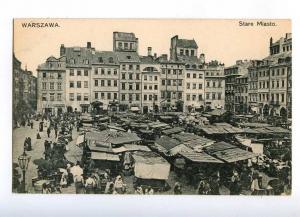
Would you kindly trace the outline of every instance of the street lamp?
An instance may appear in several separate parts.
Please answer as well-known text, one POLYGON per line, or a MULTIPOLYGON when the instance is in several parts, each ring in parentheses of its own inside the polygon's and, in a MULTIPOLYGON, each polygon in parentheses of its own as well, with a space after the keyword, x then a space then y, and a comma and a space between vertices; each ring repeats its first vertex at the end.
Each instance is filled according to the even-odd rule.
POLYGON ((23 174, 22 187, 22 193, 26 193, 25 184, 25 177, 26 171, 28 167, 29 162, 31 157, 26 154, 24 149, 24 151, 23 154, 18 157, 18 159, 19 165, 21 169, 23 174))

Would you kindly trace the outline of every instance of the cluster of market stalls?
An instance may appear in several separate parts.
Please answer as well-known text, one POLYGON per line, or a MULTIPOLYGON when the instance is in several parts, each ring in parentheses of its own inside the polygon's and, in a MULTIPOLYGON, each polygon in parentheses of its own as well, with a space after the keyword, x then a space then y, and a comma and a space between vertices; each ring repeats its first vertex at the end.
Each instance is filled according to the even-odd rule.
MULTIPOLYGON (((247 165, 249 161, 256 162, 266 156, 266 152, 271 151, 272 144, 276 143, 279 150, 283 145, 290 149, 290 131, 279 127, 273 127, 265 124, 253 123, 244 123, 237 126, 233 126, 227 123, 211 123, 206 117, 202 116, 189 115, 167 114, 156 116, 146 116, 128 113, 120 113, 107 117, 85 118, 84 122, 88 124, 82 128, 82 135, 77 138, 77 145, 83 144, 83 158, 91 159, 99 169, 110 169, 113 174, 117 175, 121 173, 125 175, 132 175, 135 177, 134 181, 137 185, 149 183, 155 188, 160 190, 167 189, 167 181, 170 171, 174 170, 178 176, 185 175, 190 181, 191 185, 197 185, 200 179, 210 176, 217 171, 224 180, 230 177, 233 168, 240 167, 247 165), (192 128, 187 128, 185 124, 192 124, 192 128)), ((277 156, 277 162, 280 162, 282 156, 277 156)))

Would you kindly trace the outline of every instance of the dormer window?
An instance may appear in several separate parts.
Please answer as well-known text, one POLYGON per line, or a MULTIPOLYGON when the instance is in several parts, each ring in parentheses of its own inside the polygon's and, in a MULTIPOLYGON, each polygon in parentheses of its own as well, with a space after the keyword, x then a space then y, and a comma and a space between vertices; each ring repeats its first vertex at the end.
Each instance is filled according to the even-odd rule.
POLYGON ((127 56, 127 59, 131 59, 131 56, 127 56))
POLYGON ((98 57, 98 61, 99 63, 103 63, 103 58, 102 57, 98 57))
POLYGON ((111 57, 109 57, 109 63, 113 63, 113 58, 111 57))
POLYGON ((191 56, 194 56, 195 52, 194 50, 191 50, 191 56))

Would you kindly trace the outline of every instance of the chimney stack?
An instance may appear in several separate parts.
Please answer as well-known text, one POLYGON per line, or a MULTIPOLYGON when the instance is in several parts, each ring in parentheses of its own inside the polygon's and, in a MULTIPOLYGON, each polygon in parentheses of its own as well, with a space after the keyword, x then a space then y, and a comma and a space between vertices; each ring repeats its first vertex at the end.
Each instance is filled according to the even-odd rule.
POLYGON ((90 49, 91 47, 91 42, 87 42, 87 48, 90 49))
POLYGON ((205 55, 206 54, 202 53, 200 55, 200 63, 203 64, 205 63, 205 55))
POLYGON ((154 59, 158 58, 157 57, 157 53, 154 53, 154 59))
POLYGON ((152 56, 152 47, 148 47, 148 56, 152 56))
POLYGON ((61 43, 60 50, 60 56, 66 55, 65 54, 66 50, 63 43, 62 45, 61 43))
POLYGON ((272 46, 273 42, 273 38, 271 36, 270 41, 270 46, 272 46))

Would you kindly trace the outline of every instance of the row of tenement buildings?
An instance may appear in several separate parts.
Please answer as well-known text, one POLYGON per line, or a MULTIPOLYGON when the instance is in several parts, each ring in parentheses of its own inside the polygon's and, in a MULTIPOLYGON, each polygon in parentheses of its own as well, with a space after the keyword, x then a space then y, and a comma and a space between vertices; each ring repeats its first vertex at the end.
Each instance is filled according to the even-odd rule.
POLYGON ((170 59, 166 53, 158 57, 156 53, 152 54, 152 48, 148 46, 148 52, 147 56, 138 55, 138 40, 134 33, 113 32, 113 51, 97 51, 88 41, 86 47, 67 47, 61 45, 59 59, 51 56, 42 64, 38 68, 38 112, 47 112, 78 111, 85 112, 90 111, 93 105, 100 102, 103 109, 114 109, 122 111, 130 110, 143 112, 167 110, 185 111, 224 108, 225 100, 225 88, 224 65, 214 61, 206 63, 204 54, 198 55, 198 46, 195 40, 180 39, 175 35, 171 40, 170 59))
POLYGON ((36 111, 37 107, 37 79, 33 74, 32 72, 27 70, 27 67, 24 69, 21 68, 21 63, 13 54, 13 111, 13 120, 16 121, 22 118, 23 116, 33 112, 36 111))
POLYGON ((91 110, 95 104, 100 104, 103 109, 124 111, 129 110, 146 113, 150 111, 197 111, 221 108, 237 113, 243 113, 254 112, 266 115, 283 115, 290 114, 291 108, 291 54, 292 44, 291 33, 275 42, 270 39, 270 55, 261 60, 237 61, 236 65, 225 68, 217 61, 206 62, 204 53, 199 54, 197 42, 193 39, 180 39, 177 35, 171 38, 170 49, 170 56, 163 54, 159 56, 152 52, 152 48, 148 46, 148 53, 145 57, 138 54, 138 40, 134 33, 113 32, 113 51, 97 51, 88 41, 86 47, 67 47, 61 45, 59 58, 49 57, 46 62, 38 66, 38 85, 37 108, 38 112, 46 112, 59 113, 65 111, 76 111, 87 112, 91 110))
POLYGON ((261 114, 264 116, 274 116, 291 117, 292 112, 292 38, 291 34, 287 34, 274 43, 272 38, 270 38, 269 52, 269 56, 261 60, 241 61, 237 61, 235 65, 225 68, 226 87, 225 88, 225 109, 237 114, 253 112, 261 114))

